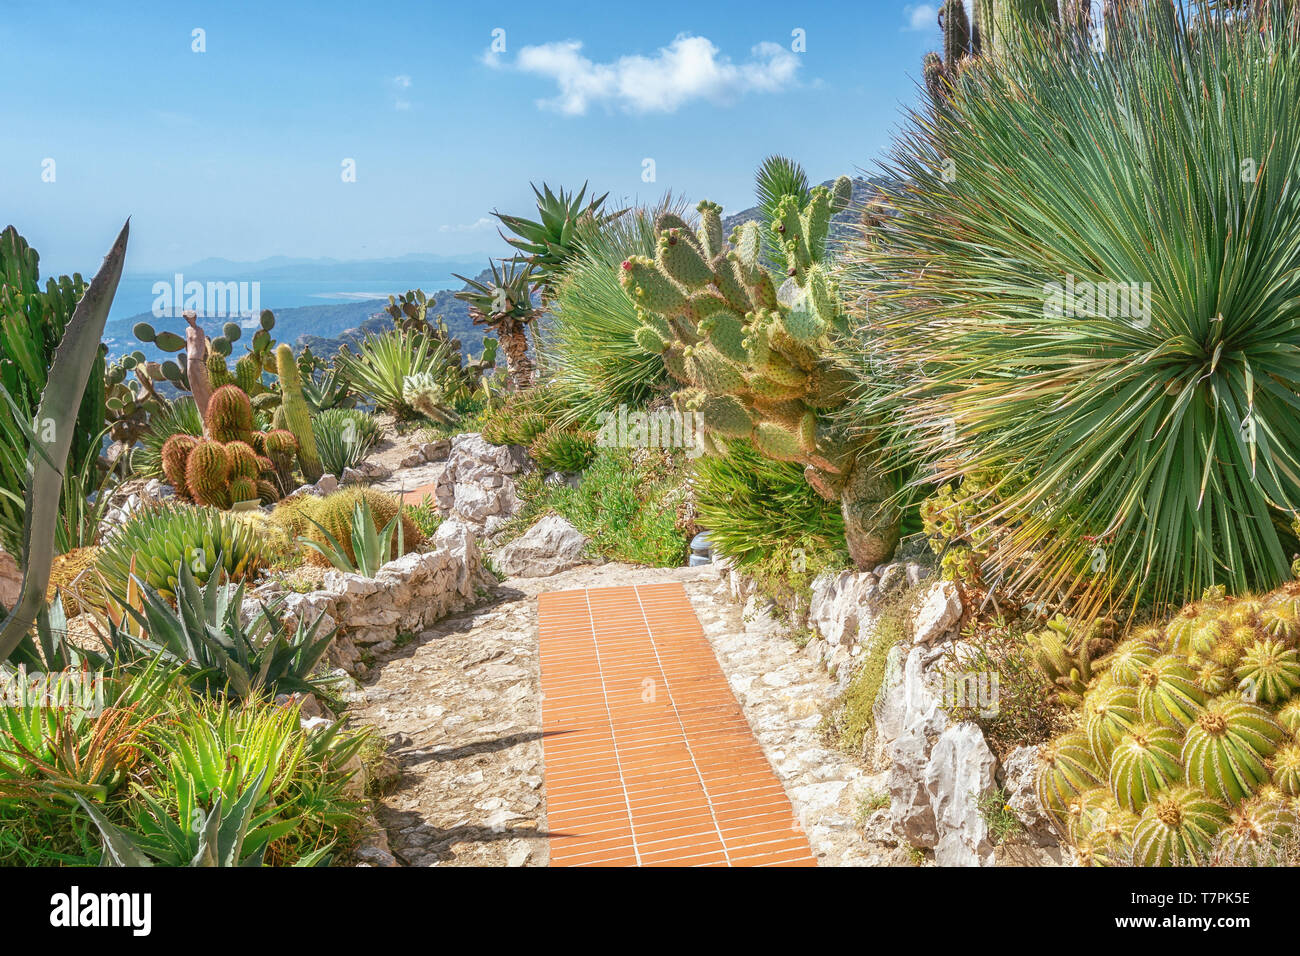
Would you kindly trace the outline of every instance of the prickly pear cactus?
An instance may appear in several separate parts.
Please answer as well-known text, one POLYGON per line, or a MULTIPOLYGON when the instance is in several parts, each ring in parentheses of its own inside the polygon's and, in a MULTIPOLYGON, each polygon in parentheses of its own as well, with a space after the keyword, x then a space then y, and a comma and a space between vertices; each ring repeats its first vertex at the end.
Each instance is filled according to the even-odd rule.
POLYGON ((709 448, 732 438, 745 438, 769 458, 802 463, 809 483, 826 498, 841 501, 850 553, 859 566, 871 566, 889 558, 898 542, 899 515, 887 505, 893 485, 859 460, 858 452, 831 428, 826 413, 842 405, 853 376, 835 360, 828 335, 846 328, 836 289, 823 264, 830 217, 848 205, 852 182, 842 176, 832 189, 815 187, 804 202, 791 195, 778 202, 770 227, 789 267, 779 286, 760 259, 760 224, 749 221, 732 232, 730 245, 723 240, 720 205, 706 201, 698 205, 702 225, 696 233, 676 214, 662 213, 656 221, 656 257, 632 256, 621 265, 620 282, 639 307, 643 323, 635 335, 639 346, 661 356, 669 373, 684 387, 673 396, 679 411, 695 412, 709 448))

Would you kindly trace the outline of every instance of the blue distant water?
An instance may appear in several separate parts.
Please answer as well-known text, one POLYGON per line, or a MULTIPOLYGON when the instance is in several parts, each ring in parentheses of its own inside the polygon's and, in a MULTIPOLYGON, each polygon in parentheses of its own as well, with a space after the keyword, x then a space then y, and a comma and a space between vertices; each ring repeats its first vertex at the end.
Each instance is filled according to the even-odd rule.
MULTIPOLYGON (((337 305, 349 302, 382 299, 414 289, 421 289, 427 292, 461 287, 463 283, 449 273, 417 273, 399 278, 314 280, 258 278, 261 309, 286 309, 314 305, 337 305)), ((171 281, 171 276, 152 276, 148 277, 124 276, 120 281, 109 317, 110 321, 131 318, 151 311, 156 297, 153 290, 156 281, 171 281)), ((209 275, 185 275, 186 280, 224 281, 224 277, 209 275)))

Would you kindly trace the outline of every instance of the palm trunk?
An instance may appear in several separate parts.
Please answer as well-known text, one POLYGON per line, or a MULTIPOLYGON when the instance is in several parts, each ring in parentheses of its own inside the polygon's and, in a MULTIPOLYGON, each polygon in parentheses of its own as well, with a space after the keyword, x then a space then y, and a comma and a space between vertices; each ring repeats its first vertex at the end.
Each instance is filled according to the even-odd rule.
POLYGON ((517 324, 515 328, 500 333, 501 346, 505 354, 508 374, 516 389, 521 391, 532 387, 534 383, 534 365, 528 354, 528 345, 525 328, 522 324, 517 324))

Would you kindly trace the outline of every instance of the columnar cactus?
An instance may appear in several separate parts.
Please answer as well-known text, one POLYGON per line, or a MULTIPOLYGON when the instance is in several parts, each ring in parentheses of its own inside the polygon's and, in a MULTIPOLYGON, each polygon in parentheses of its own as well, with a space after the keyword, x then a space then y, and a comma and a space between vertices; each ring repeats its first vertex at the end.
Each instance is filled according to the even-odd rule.
POLYGON ((722 239, 721 206, 705 201, 697 206, 702 221, 697 235, 677 215, 662 213, 656 221, 656 257, 632 256, 621 265, 620 282, 639 307, 643 324, 634 335, 641 348, 660 355, 670 375, 685 386, 673 396, 679 410, 696 413, 709 449, 731 437, 749 439, 766 457, 803 463, 808 481, 823 496, 841 501, 850 553, 859 566, 871 566, 888 558, 897 544, 899 516, 885 504, 893 492, 892 483, 857 461, 857 450, 838 436, 824 413, 842 405, 852 375, 834 360, 827 335, 846 326, 835 288, 822 263, 831 215, 848 206, 852 182, 842 176, 833 189, 817 186, 804 202, 790 195, 779 201, 770 225, 787 264, 787 279, 779 288, 760 259, 759 223, 749 221, 732 232, 730 247, 722 239))
POLYGON ((292 433, 298 444, 297 453, 302 472, 308 482, 315 482, 322 476, 322 469, 311 425, 309 409, 303 395, 300 373, 289 345, 281 344, 276 350, 277 371, 281 389, 281 406, 285 427, 292 433))

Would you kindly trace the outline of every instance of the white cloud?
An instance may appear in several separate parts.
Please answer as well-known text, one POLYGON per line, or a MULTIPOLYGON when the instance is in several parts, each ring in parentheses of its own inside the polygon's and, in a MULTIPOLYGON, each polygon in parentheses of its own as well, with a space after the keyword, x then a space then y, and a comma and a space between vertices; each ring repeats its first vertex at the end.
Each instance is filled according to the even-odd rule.
POLYGON ((904 6, 904 15, 908 22, 904 30, 917 32, 933 30, 937 29, 937 23, 938 11, 936 7, 930 4, 904 6))
POLYGON ((391 78, 391 84, 394 90, 394 109, 398 111, 406 111, 411 109, 411 101, 402 94, 412 87, 412 79, 409 75, 401 74, 391 78))
MULTIPOLYGON (((718 48, 706 38, 681 34, 652 56, 628 55, 608 63, 597 63, 581 55, 582 41, 571 40, 521 48, 512 68, 554 80, 559 95, 538 101, 538 106, 571 115, 583 115, 593 103, 613 105, 634 113, 671 112, 697 98, 721 104, 750 92, 777 92, 793 84, 800 65, 798 56, 786 48, 768 41, 751 48, 751 58, 739 64, 720 54, 718 48)), ((493 53, 486 54, 483 61, 493 66, 504 65, 493 53)))
POLYGON ((472 223, 466 224, 449 225, 445 224, 439 227, 439 232, 448 233, 452 233, 478 231, 488 228, 493 225, 493 218, 484 216, 472 223))

